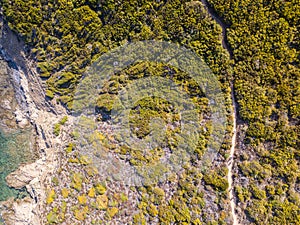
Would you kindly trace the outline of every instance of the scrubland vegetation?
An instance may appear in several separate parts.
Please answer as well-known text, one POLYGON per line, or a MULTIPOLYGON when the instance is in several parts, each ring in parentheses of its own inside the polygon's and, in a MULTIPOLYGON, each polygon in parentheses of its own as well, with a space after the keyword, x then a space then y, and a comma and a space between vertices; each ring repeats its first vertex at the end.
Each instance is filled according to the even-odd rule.
MULTIPOLYGON (((48 99, 55 99, 71 110, 74 91, 87 67, 104 53, 124 43, 151 39, 174 42, 189 48, 202 57, 221 83, 226 101, 228 121, 226 138, 211 170, 201 174, 195 162, 201 159, 209 133, 204 133, 191 163, 185 166, 181 174, 170 177, 168 191, 165 184, 156 184, 139 188, 133 187, 125 194, 114 183, 101 177, 88 157, 79 154, 73 142, 65 146, 64 156, 67 160, 62 165, 53 181, 46 200, 47 208, 47 224, 59 224, 67 220, 75 224, 81 224, 88 221, 92 224, 101 224, 130 215, 130 221, 134 224, 227 224, 229 219, 226 172, 226 160, 230 146, 230 136, 232 131, 230 89, 229 82, 233 81, 238 107, 238 124, 239 128, 234 183, 234 188, 243 224, 300 224, 299 131, 300 101, 299 62, 299 26, 300 10, 298 1, 258 1, 208 0, 211 5, 228 26, 226 34, 229 45, 232 51, 232 61, 221 45, 221 28, 208 16, 207 12, 200 1, 124 1, 68 0, 11 1, 5 0, 0 3, 9 26, 21 36, 31 48, 31 55, 36 59, 38 72, 47 85, 46 95, 48 99), (139 213, 135 214, 125 209, 131 204, 139 207, 139 213)), ((125 70, 112 77, 109 88, 99 96, 98 106, 104 114, 109 114, 114 95, 133 80, 146 76, 157 75, 170 78, 183 87, 199 108, 199 114, 208 117, 207 100, 201 91, 193 88, 192 81, 179 69, 157 64, 143 62, 125 70)), ((131 116, 131 129, 140 139, 149 134, 149 128, 145 122, 158 115, 165 121, 171 117, 176 122, 176 115, 162 99, 144 99, 139 102, 140 108, 133 108, 131 116)), ((98 138, 109 150, 121 155, 130 155, 131 165, 137 165, 156 159, 161 152, 161 148, 146 157, 136 152, 121 146, 109 146, 106 134, 97 134, 94 138, 98 138)), ((58 137, 67 118, 53 126, 53 133, 58 137)), ((176 144, 169 134, 168 147, 176 144)), ((77 133, 70 134, 76 143, 77 133)))
POLYGON ((300 223, 299 209, 300 205, 299 190, 300 184, 299 155, 300 151, 299 144, 300 88, 299 51, 299 22, 300 14, 299 1, 221 1, 209 0, 212 6, 229 26, 227 30, 227 38, 233 53, 234 62, 233 67, 234 87, 239 107, 238 110, 243 130, 240 135, 239 146, 237 184, 235 190, 239 200, 239 204, 246 216, 244 223, 248 220, 256 224, 296 224, 300 223))

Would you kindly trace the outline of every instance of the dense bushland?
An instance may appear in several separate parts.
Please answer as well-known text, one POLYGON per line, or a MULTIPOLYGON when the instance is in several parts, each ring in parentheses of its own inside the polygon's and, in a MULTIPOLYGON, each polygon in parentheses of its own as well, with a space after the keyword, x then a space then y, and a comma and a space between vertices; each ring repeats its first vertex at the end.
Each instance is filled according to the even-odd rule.
POLYGON ((246 217, 256 224, 300 224, 299 209, 300 203, 299 194, 300 186, 299 155, 300 151, 299 146, 300 91, 299 48, 299 26, 300 10, 299 1, 249 1, 245 0, 239 1, 220 1, 210 0, 211 5, 229 26, 227 30, 227 38, 233 53, 234 62, 233 67, 234 86, 239 108, 239 115, 244 123, 245 137, 240 140, 239 148, 241 153, 238 157, 239 179, 248 180, 235 189, 246 217))
MULTIPOLYGON (((288 1, 209 0, 210 4, 229 26, 226 33, 229 44, 232 50, 233 61, 229 61, 229 54, 222 49, 221 40, 221 28, 211 19, 200 1, 141 1, 68 0, 11 1, 5 0, 0 3, 9 26, 23 37, 31 48, 31 54, 35 57, 39 74, 47 83, 46 97, 62 102, 71 110, 74 91, 86 68, 101 55, 109 50, 128 42, 151 39, 176 42, 191 49, 203 58, 222 83, 229 116, 231 107, 229 81, 234 79, 234 88, 238 103, 239 125, 240 125, 238 165, 235 192, 245 217, 244 223, 251 222, 258 224, 299 224, 299 192, 300 188, 299 169, 299 121, 300 112, 299 95, 300 90, 299 67, 299 4, 298 0, 288 1)), ((140 205, 141 213, 132 219, 139 225, 158 218, 161 224, 178 223, 201 224, 194 215, 199 214, 204 223, 225 223, 226 203, 226 172, 223 162, 227 155, 230 144, 227 138, 220 151, 219 166, 210 174, 196 174, 192 165, 186 168, 178 184, 178 188, 171 200, 167 201, 159 187, 147 187, 136 192, 141 193, 140 205), (208 189, 212 187, 218 197, 214 200, 220 210, 217 216, 209 217, 205 210, 205 196, 196 188, 199 178, 208 189)), ((132 112, 132 129, 138 128, 137 135, 142 137, 150 132, 143 122, 152 116, 161 115, 163 119, 169 114, 167 104, 159 100, 141 101, 142 113, 138 116, 136 108, 132 112)), ((149 74, 164 74, 163 66, 155 65, 141 64, 115 76, 113 89, 99 97, 99 107, 105 105, 109 113, 108 103, 122 86, 129 82, 131 76, 144 76, 142 68, 146 68, 149 74)), ((79 204, 71 210, 79 220, 84 220, 93 198, 98 199, 97 194, 85 193, 75 185, 86 180, 70 174, 71 189, 76 193, 80 193, 79 204), (79 209, 83 208, 84 215, 79 213, 79 209)), ((55 206, 48 216, 50 221, 63 221, 64 217, 54 216, 66 211, 66 203, 62 202, 60 210, 55 206)), ((55 205, 59 191, 50 190, 49 205, 55 205)), ((111 204, 105 218, 111 218, 117 215, 115 204, 111 204)), ((86 164, 85 160, 74 157, 69 160, 70 164, 86 164)), ((200 94, 195 101, 205 108, 205 98, 200 94)), ((106 206, 106 199, 99 197, 98 203, 106 206)), ((59 136, 60 124, 54 127, 54 133, 59 136)), ((187 82, 185 90, 193 94, 187 82)), ((180 71, 169 70, 175 73, 181 76, 180 71)), ((228 137, 231 131, 229 118, 228 137)), ((72 145, 67 151, 72 152, 72 145)))

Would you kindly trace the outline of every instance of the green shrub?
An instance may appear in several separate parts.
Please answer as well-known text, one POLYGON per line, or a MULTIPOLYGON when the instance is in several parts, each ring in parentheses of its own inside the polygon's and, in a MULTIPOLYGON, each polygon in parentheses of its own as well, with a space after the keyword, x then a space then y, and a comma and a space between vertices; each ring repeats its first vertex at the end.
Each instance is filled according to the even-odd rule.
POLYGON ((59 222, 58 216, 57 213, 56 213, 52 211, 50 211, 47 215, 47 222, 50 224, 58 224, 59 222))
POLYGON ((55 190, 53 189, 51 189, 48 193, 46 201, 47 204, 49 204, 53 203, 54 199, 55 201, 56 195, 55 190))
POLYGON ((53 133, 55 136, 59 136, 61 127, 61 124, 58 123, 54 125, 53 129, 53 133))

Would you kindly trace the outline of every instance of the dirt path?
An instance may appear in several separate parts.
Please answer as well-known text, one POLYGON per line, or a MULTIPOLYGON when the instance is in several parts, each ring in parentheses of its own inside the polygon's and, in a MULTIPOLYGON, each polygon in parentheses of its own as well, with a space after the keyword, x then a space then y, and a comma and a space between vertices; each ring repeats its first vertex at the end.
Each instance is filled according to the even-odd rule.
MULTIPOLYGON (((236 140, 237 126, 236 121, 237 109, 237 105, 234 94, 234 88, 232 83, 232 81, 230 85, 231 91, 231 95, 233 110, 232 116, 233 124, 233 132, 229 157, 227 163, 228 173, 227 178, 229 186, 228 188, 229 192, 229 196, 230 202, 231 212, 233 220, 233 225, 238 225, 238 219, 236 211, 236 206, 234 197, 233 178, 233 167, 235 150, 236 140)), ((231 58, 232 58, 232 51, 228 45, 227 43, 226 32, 226 28, 229 28, 228 27, 217 14, 213 8, 208 4, 207 0, 201 0, 201 1, 206 8, 210 16, 221 26, 222 30, 222 45, 224 49, 228 52, 231 58)))
POLYGON ((236 212, 236 206, 234 198, 233 179, 233 172, 232 174, 233 167, 234 157, 236 141, 236 137, 237 131, 236 126, 237 128, 236 121, 236 114, 237 116, 235 96, 234 95, 233 88, 231 85, 231 96, 233 104, 233 115, 232 113, 233 119, 233 134, 231 142, 230 157, 229 155, 228 166, 228 175, 229 191, 229 195, 231 210, 232 215, 233 219, 233 225, 239 225, 238 220, 236 212))
POLYGON ((206 8, 210 16, 221 26, 222 30, 222 45, 225 50, 230 54, 230 58, 234 57, 231 49, 228 44, 226 33, 226 30, 229 26, 219 17, 214 9, 208 4, 207 0, 201 0, 201 1, 206 8))

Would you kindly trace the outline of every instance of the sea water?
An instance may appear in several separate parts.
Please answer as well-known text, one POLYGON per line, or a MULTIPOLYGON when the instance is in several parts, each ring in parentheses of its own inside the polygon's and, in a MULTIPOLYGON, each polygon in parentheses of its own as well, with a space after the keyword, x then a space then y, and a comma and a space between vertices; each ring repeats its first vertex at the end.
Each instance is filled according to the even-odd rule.
POLYGON ((14 171, 23 163, 27 163, 32 161, 34 157, 32 153, 30 139, 31 131, 29 130, 18 131, 10 133, 4 133, 0 128, 0 201, 4 201, 11 197, 18 198, 22 198, 28 195, 25 188, 21 189, 22 190, 17 190, 8 186, 5 179, 7 175, 14 171))

